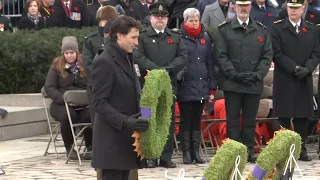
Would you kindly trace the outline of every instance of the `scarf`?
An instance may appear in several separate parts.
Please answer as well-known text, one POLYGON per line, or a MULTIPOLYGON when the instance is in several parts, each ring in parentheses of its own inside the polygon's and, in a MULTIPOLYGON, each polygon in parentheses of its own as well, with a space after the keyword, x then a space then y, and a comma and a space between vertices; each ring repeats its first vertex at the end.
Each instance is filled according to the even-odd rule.
POLYGON ((79 63, 77 62, 73 64, 69 64, 67 63, 65 67, 67 70, 69 72, 75 75, 77 75, 79 73, 80 69, 79 63))
POLYGON ((28 18, 36 25, 38 25, 39 21, 39 19, 41 16, 40 12, 39 11, 37 15, 32 15, 29 13, 27 13, 28 18))
POLYGON ((200 23, 199 26, 197 29, 193 28, 192 28, 188 26, 184 23, 183 22, 183 26, 187 33, 188 34, 193 38, 195 38, 199 36, 202 31, 202 27, 200 23))

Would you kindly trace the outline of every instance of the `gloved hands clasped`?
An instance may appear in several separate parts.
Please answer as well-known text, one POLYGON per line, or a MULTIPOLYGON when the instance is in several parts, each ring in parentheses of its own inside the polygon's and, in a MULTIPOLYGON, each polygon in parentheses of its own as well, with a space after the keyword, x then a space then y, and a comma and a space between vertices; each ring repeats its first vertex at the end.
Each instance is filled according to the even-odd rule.
POLYGON ((294 74, 297 78, 297 79, 301 80, 307 77, 310 72, 307 67, 297 66, 296 67, 294 73, 294 74))
POLYGON ((250 85, 255 82, 259 80, 259 79, 258 75, 252 72, 240 72, 242 73, 237 73, 234 77, 233 79, 238 82, 246 85, 250 85))
POLYGON ((130 129, 134 131, 142 132, 146 132, 144 131, 148 130, 149 126, 149 120, 139 119, 136 118, 140 117, 141 113, 139 113, 131 116, 127 119, 126 120, 124 125, 125 127, 130 129))

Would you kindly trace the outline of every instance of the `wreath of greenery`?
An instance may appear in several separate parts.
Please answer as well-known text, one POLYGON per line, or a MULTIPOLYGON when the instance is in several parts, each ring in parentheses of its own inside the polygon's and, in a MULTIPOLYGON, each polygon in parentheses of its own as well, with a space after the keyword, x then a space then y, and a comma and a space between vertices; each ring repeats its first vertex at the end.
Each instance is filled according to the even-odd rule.
POLYGON ((135 139, 135 143, 132 145, 136 147, 135 150, 141 159, 146 158, 159 158, 163 150, 167 140, 167 136, 169 135, 169 129, 171 122, 172 114, 173 94, 171 82, 168 72, 164 70, 153 70, 148 72, 147 76, 145 78, 145 83, 143 88, 141 97, 140 102, 140 107, 150 108, 151 112, 151 116, 150 120, 149 129, 145 132, 142 133, 134 132, 133 136, 135 139))
MULTIPOLYGON (((202 180, 227 180, 231 179, 231 176, 235 168, 235 162, 237 158, 238 155, 240 155, 240 163, 238 167, 241 174, 244 171, 248 156, 247 149, 247 147, 241 143, 238 142, 230 139, 225 139, 223 142, 222 146, 218 149, 215 156, 211 159, 209 163, 209 167, 205 170, 202 180)), ((240 178, 239 176, 238 179, 240 178)))
MULTIPOLYGON (((258 166, 266 172, 263 180, 278 180, 283 172, 287 161, 289 157, 290 153, 290 148, 292 144, 295 144, 295 150, 294 155, 295 159, 299 158, 301 150, 301 139, 300 135, 293 131, 282 128, 280 130, 275 132, 274 137, 268 143, 268 144, 262 151, 258 157, 256 164, 258 166)), ((246 180, 254 180, 259 179, 252 175, 252 170, 247 176, 246 180)))

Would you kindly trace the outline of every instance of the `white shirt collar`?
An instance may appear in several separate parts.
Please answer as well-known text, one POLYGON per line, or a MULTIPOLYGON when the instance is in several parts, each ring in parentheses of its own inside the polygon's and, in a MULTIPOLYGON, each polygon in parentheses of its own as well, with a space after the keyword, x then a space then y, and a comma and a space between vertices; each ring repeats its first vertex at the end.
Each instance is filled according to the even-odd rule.
POLYGON ((164 30, 160 31, 156 29, 154 29, 158 35, 160 32, 164 33, 164 30))
POLYGON ((297 24, 299 28, 301 23, 301 18, 298 23, 295 23, 289 19, 289 20, 293 26, 294 27, 296 27, 297 24))
POLYGON ((70 2, 71 1, 64 1, 65 6, 67 2, 69 6, 70 2))
MULTIPOLYGON (((242 26, 243 22, 238 18, 237 19, 238 21, 241 26, 242 26)), ((249 23, 249 18, 248 18, 245 23, 246 23, 247 26, 249 23)))

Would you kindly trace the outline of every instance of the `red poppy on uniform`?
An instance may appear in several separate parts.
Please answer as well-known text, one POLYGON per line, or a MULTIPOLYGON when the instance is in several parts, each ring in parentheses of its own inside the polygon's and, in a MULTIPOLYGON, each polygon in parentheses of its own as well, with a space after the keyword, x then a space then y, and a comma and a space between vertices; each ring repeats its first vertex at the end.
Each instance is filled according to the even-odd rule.
POLYGON ((303 32, 307 32, 307 30, 304 26, 302 29, 303 32))
POLYGON ((270 17, 273 15, 270 13, 266 14, 270 17))
POLYGON ((171 44, 173 41, 170 37, 167 42, 169 43, 167 44, 171 44))
POLYGON ((263 38, 262 37, 258 37, 258 41, 261 42, 263 42, 263 38))
POLYGON ((201 39, 200 41, 203 45, 204 44, 206 43, 205 39, 201 39))
POLYGON ((129 11, 134 12, 134 9, 132 8, 129 9, 131 10, 129 11))
POLYGON ((314 14, 310 14, 310 18, 314 18, 316 16, 314 14))
POLYGON ((55 11, 54 8, 51 8, 51 12, 53 13, 55 11))
POLYGON ((78 8, 76 7, 74 7, 74 11, 77 12, 78 12, 78 8))

